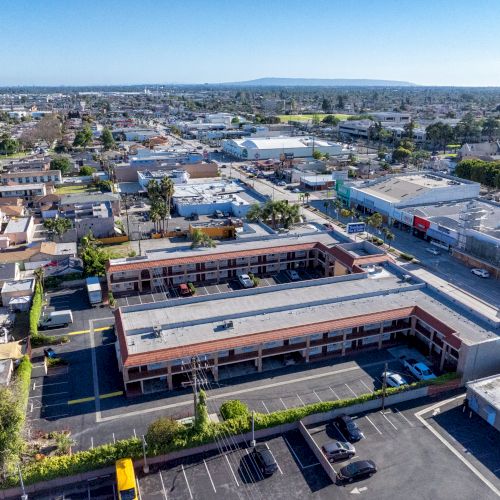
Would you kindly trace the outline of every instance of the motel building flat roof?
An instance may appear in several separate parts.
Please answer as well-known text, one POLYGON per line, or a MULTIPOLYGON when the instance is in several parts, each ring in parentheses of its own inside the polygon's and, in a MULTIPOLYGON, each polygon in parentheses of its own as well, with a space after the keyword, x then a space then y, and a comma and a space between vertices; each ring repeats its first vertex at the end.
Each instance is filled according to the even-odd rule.
POLYGON ((391 264, 384 264, 382 272, 334 277, 229 293, 120 308, 115 314, 122 362, 127 367, 178 359, 196 354, 204 354, 315 333, 354 327, 361 324, 368 325, 415 315, 443 334, 445 342, 457 350, 462 343, 473 344, 498 338, 500 332, 475 316, 439 296, 417 280, 405 281, 397 267, 391 264), (225 321, 232 321, 232 328, 223 328, 225 321))

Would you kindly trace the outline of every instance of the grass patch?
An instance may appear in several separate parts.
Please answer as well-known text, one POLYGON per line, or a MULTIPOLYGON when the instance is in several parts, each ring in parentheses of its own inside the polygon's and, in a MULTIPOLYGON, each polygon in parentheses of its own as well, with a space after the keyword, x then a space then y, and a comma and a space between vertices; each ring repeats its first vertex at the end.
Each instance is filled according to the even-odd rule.
POLYGON ((0 155, 0 160, 16 159, 23 158, 30 155, 30 153, 26 152, 19 152, 9 155, 0 155))
POLYGON ((278 115, 281 121, 285 123, 289 121, 293 121, 304 122, 312 120, 315 115, 321 120, 327 116, 331 114, 340 120, 346 120, 349 115, 346 114, 336 113, 321 114, 317 113, 318 114, 301 114, 285 115, 278 115))
POLYGON ((79 194, 95 192, 96 189, 86 184, 82 184, 80 185, 69 185, 56 187, 55 193, 60 195, 79 194))
POLYGON ((100 247, 108 252, 113 255, 113 258, 127 257, 130 253, 134 251, 130 245, 129 241, 113 244, 100 245, 100 247))

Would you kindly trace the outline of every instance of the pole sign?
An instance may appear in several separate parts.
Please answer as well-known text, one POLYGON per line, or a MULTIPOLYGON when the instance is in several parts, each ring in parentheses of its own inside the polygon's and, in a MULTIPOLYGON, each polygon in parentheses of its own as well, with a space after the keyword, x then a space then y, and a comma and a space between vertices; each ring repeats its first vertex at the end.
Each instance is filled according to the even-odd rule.
POLYGON ((365 223, 363 222, 359 222, 355 223, 348 223, 347 226, 347 233, 350 234, 365 232, 365 223))

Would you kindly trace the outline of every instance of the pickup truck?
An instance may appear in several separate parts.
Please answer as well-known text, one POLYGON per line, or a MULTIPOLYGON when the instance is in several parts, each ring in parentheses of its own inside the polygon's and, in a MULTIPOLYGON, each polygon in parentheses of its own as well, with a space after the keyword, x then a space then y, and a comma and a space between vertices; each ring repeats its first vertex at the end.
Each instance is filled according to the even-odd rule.
POLYGON ((426 364, 422 362, 419 362, 415 359, 411 358, 407 358, 406 356, 401 356, 400 360, 405 368, 416 378, 419 380, 428 380, 436 378, 436 376, 426 364))

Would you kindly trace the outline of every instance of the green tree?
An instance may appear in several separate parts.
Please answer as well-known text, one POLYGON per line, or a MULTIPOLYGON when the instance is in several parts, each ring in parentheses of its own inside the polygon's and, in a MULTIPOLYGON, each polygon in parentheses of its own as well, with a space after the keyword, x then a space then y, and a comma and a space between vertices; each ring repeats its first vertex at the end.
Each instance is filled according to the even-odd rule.
POLYGON ((479 124, 475 119, 472 113, 469 112, 461 119, 455 128, 455 134, 458 140, 459 140, 463 143, 469 142, 473 142, 480 139, 481 132, 481 128, 479 124))
POLYGON ((239 418, 243 418, 248 417, 249 413, 248 405, 244 403, 239 400, 228 400, 221 404, 219 411, 224 420, 239 418))
POLYGON ((399 147, 394 150, 392 154, 392 158, 394 162, 402 162, 405 164, 407 164, 410 157, 412 153, 411 150, 401 147, 399 147))
POLYGON ((253 204, 252 204, 247 212, 246 217, 249 222, 258 222, 262 220, 263 218, 263 214, 262 207, 259 203, 255 203, 253 204))
POLYGON ((157 420, 153 421, 148 428, 145 438, 149 448, 160 450, 165 450, 171 445, 181 429, 180 425, 177 421, 170 417, 162 417, 157 420))
POLYGON ((368 225, 372 227, 372 228, 376 230, 380 228, 383 222, 383 218, 381 214, 377 212, 376 212, 370 216, 367 220, 368 225))
POLYGON ((434 150, 438 148, 443 149, 444 152, 446 152, 446 145, 454 138, 454 133, 452 127, 448 124, 441 122, 437 122, 429 125, 426 129, 426 141, 431 144, 431 145, 434 150))
POLYGON ((80 176, 90 176, 96 171, 95 168, 92 167, 88 165, 85 165, 80 168, 79 173, 80 176))
POLYGON ((43 223, 45 229, 47 229, 51 235, 53 240, 54 236, 62 237, 72 226, 71 220, 66 218, 60 217, 56 217, 58 218, 53 218, 45 219, 43 223))
POLYGON ((206 234, 200 229, 194 229, 191 235, 192 244, 191 242, 191 248, 206 247, 212 248, 216 247, 215 241, 206 234))
POLYGON ((488 117, 484 122, 482 126, 482 134, 487 136, 489 141, 493 141, 493 140, 498 138, 500 133, 500 122, 497 118, 493 117, 488 117))
POLYGON ((312 157, 317 160, 320 160, 323 156, 323 155, 319 150, 315 149, 312 154, 312 157))
POLYGON ((101 245, 95 238, 91 231, 87 235, 82 238, 80 256, 83 262, 85 276, 105 276, 106 268, 106 264, 110 257, 110 254, 99 246, 101 245))
POLYGON ((200 432, 203 432, 209 426, 210 422, 207 407, 206 398, 207 400, 206 394, 204 390, 200 390, 198 394, 197 412, 196 413, 195 429, 200 432))
MULTIPOLYGON (((166 211, 165 217, 167 222, 166 227, 167 232, 168 230, 168 222, 170 218, 171 208, 171 201, 173 197, 175 189, 175 185, 170 177, 164 176, 161 181, 159 189, 161 194, 163 198, 166 211)), ((165 225, 165 218, 164 223, 165 225)))
POLYGON ((322 109, 324 113, 328 113, 331 111, 332 107, 330 100, 325 97, 322 101, 322 109))
POLYGON ((330 114, 323 118, 322 123, 324 123, 332 126, 336 126, 340 122, 339 118, 334 115, 333 115, 330 114))
POLYGON ((115 146, 115 142, 112 134, 110 130, 106 127, 102 130, 101 137, 101 139, 103 146, 105 150, 109 150, 113 148, 115 146))
POLYGON ((231 123, 236 125, 237 124, 241 123, 240 122, 239 117, 236 116, 232 118, 231 123))
POLYGON ((18 141, 11 137, 7 134, 3 134, 0 138, 0 154, 5 155, 11 155, 16 153, 19 149, 19 145, 18 141))
POLYGON ((85 125, 81 130, 77 131, 73 144, 73 146, 78 147, 85 147, 91 144, 93 140, 93 136, 92 131, 89 125, 85 125))
POLYGON ((50 168, 53 170, 60 170, 62 175, 66 175, 72 168, 72 164, 68 157, 60 156, 56 156, 51 160, 50 164, 50 168))

